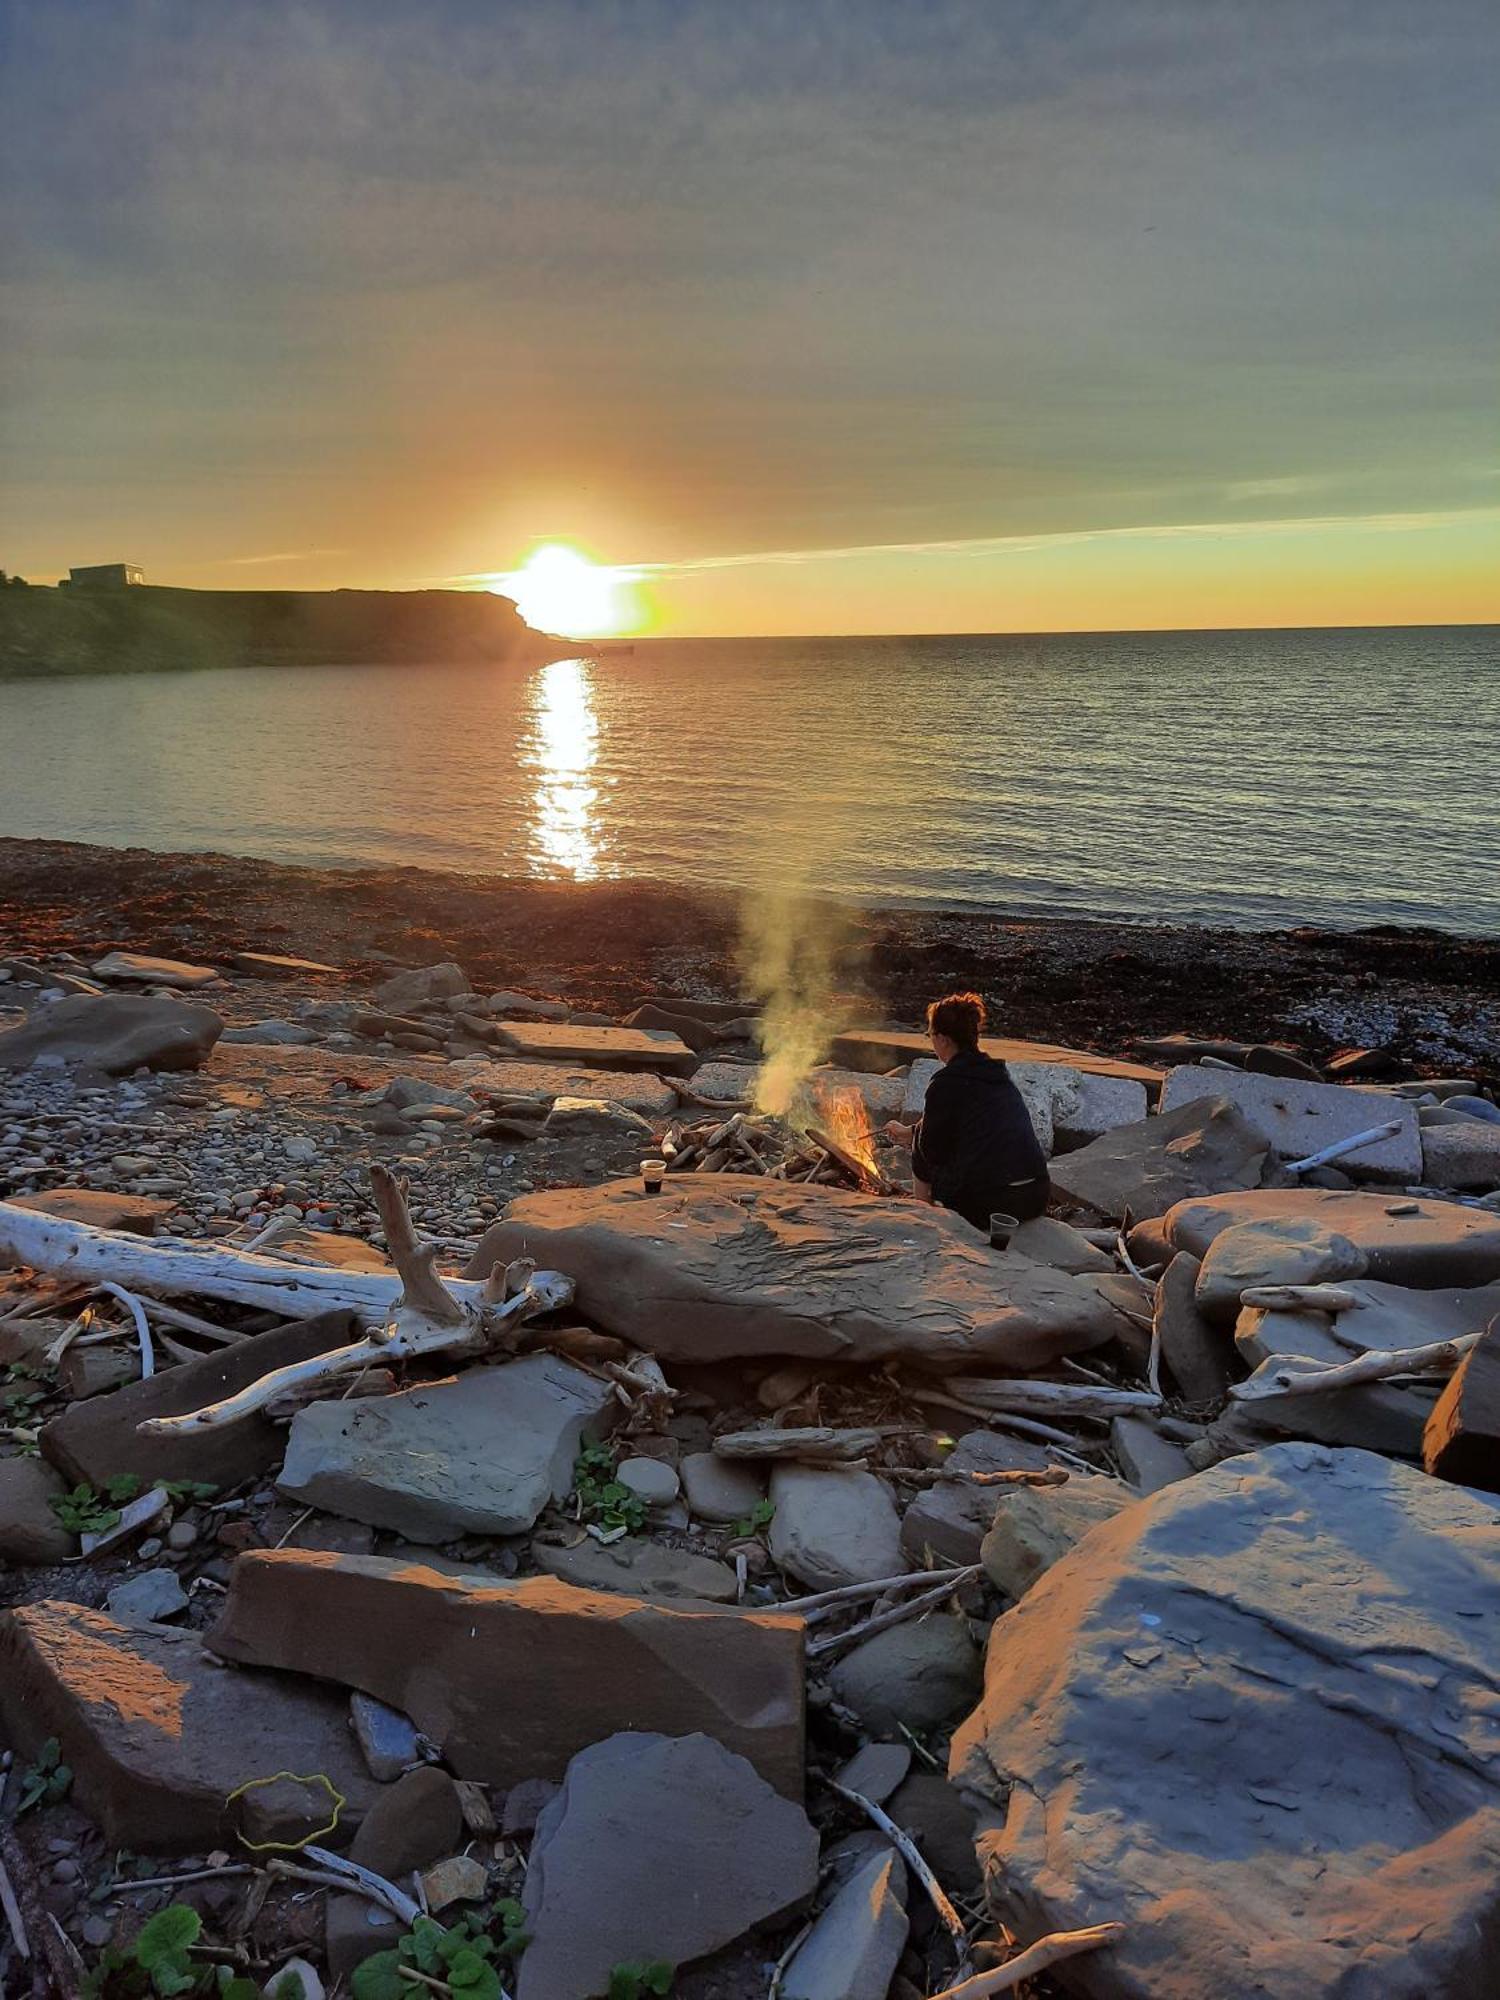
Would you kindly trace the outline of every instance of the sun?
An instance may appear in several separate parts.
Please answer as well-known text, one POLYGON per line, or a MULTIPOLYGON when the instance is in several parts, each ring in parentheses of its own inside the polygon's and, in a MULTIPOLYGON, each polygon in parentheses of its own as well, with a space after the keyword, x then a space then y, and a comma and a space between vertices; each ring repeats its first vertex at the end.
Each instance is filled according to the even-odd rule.
POLYGON ((626 611, 621 601, 621 585, 629 580, 629 573, 594 563, 578 551, 563 544, 547 544, 533 551, 521 568, 501 579, 501 587, 514 598, 524 620, 535 629, 571 637, 590 637, 618 632, 626 621, 626 611))

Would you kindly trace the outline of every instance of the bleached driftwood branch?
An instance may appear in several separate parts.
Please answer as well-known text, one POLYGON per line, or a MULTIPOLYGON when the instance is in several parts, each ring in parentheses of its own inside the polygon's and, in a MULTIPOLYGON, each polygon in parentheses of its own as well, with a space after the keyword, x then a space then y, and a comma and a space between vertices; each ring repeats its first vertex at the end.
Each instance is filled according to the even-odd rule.
POLYGON ((944 1386, 952 1393, 984 1409, 1038 1415, 1109 1417, 1159 1409, 1163 1400, 1159 1392, 1036 1380, 972 1377, 948 1377, 944 1386))
POLYGON ((1309 1155, 1283 1164, 1287 1173, 1299 1175, 1347 1156, 1368 1146, 1398 1135, 1403 1130, 1401 1121, 1393 1119, 1331 1143, 1309 1155))
POLYGON ((266 1309, 292 1319, 333 1310, 350 1311, 369 1329, 364 1339, 273 1371, 230 1398, 197 1411, 145 1423, 143 1434, 160 1435, 229 1423, 304 1385, 380 1362, 432 1354, 459 1357, 481 1354, 503 1345, 503 1330, 571 1302, 574 1282, 559 1272, 537 1272, 527 1260, 496 1271, 483 1283, 440 1279, 433 1267, 434 1250, 418 1240, 400 1188, 387 1169, 371 1167, 372 1185, 396 1271, 387 1275, 288 1264, 271 1257, 105 1231, 0 1203, 0 1253, 40 1271, 147 1294, 200 1295, 266 1309))
POLYGON ((935 1996, 935 2000, 990 2000, 990 1996, 1010 1991, 1055 1963, 1114 1943, 1126 1934, 1127 1928, 1123 1923, 1111 1922, 1074 1931, 1054 1933, 1040 1940, 1003 1965, 948 1988, 935 1996))
POLYGON ((1480 1331, 1412 1348, 1399 1350, 1371 1350, 1349 1362, 1323 1366, 1304 1356, 1275 1356, 1263 1361, 1248 1380, 1230 1386, 1229 1397, 1245 1402, 1324 1392, 1411 1374, 1450 1371, 1483 1336, 1480 1331))

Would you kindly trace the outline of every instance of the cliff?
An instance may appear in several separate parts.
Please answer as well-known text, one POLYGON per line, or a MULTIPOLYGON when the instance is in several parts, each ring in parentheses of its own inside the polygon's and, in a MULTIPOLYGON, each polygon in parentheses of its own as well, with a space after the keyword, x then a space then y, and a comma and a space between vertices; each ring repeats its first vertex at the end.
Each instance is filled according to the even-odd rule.
POLYGON ((557 655, 559 643, 525 625, 512 601, 486 592, 431 591, 218 592, 148 586, 102 589, 9 586, 0 590, 0 676, 350 664, 528 660, 557 655))

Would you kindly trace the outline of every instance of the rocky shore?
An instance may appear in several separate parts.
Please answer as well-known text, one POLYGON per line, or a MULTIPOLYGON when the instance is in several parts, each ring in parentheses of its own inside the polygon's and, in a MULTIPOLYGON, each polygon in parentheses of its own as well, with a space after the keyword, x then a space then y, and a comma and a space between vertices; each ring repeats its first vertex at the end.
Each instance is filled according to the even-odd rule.
POLYGON ((735 907, 670 887, 510 884, 405 870, 338 873, 17 841, 0 843, 0 1611, 0 1990, 120 1999, 150 1990, 302 1998, 916 2000, 1017 1990, 1145 2000, 1480 2000, 1500 1950, 1500 1740, 1491 1631, 1500 1606, 1500 944, 1423 934, 1228 934, 949 916, 868 917, 851 924, 842 1022, 787 1118, 754 1107, 763 1025, 738 973, 735 907), (997 1249, 959 1220, 904 1199, 905 1159, 874 1128, 922 1106, 921 1003, 953 983, 984 991, 1052 1168, 1052 1210, 997 1249))

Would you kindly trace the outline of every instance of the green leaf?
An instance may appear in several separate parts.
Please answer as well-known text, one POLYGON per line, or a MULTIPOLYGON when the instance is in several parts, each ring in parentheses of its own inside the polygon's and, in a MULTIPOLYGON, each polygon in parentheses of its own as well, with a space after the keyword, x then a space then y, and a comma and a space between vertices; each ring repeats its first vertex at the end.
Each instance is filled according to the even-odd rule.
POLYGON ((450 1963, 447 1972, 448 1983, 454 1995, 462 1995, 464 2000, 498 2000, 502 1989, 498 1975, 493 1967, 473 1949, 469 1948, 458 1952, 450 1963))
POLYGON ((429 1916, 417 1917, 408 1936, 402 1940, 398 1948, 401 1956, 429 1975, 436 1975, 442 1971, 444 1963, 443 1944, 448 1935, 444 1928, 429 1916))
POLYGON ((109 1476, 105 1483, 105 1490, 110 1500, 116 1503, 128 1502, 140 1493, 142 1485, 140 1475, 132 1473, 122 1473, 109 1476))
POLYGON ((207 1968, 194 1968, 186 1964, 179 1966, 169 1960, 155 1963, 151 1971, 152 1990, 163 2000, 175 2000, 175 1996, 191 1993, 201 1989, 203 1974, 207 1968))
POLYGON ((402 1979, 400 1975, 400 1956, 397 1950, 387 1950, 373 1955, 358 1966, 352 1976, 352 2000, 410 2000, 413 1983, 402 1979))
MULTIPOLYGON (((223 1976, 228 1973, 228 1968, 220 1967, 219 2000, 261 2000, 261 1990, 253 1980, 240 1976, 223 1976)), ((272 1988, 273 2000, 305 2000, 305 1989, 299 1974, 293 1973, 272 1988)))
POLYGON ((138 1963, 152 1972, 160 1965, 185 1964, 187 1950, 201 1935, 202 1919, 196 1910, 186 1905, 173 1904, 151 1916, 136 1938, 134 1950, 138 1963))
POLYGON ((647 1993, 662 1996, 670 1994, 675 1975, 675 1967, 668 1961, 623 1962, 611 1970, 607 2000, 642 2000, 647 1993))

